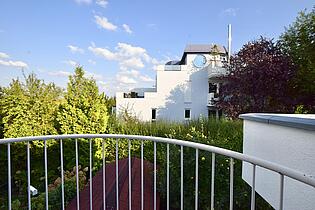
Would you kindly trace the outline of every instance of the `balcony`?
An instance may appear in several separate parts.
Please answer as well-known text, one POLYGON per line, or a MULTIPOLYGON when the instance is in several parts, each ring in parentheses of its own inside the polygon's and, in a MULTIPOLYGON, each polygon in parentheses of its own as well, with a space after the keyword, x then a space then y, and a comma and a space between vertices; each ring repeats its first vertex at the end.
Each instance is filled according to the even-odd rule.
POLYGON ((164 68, 165 71, 181 71, 181 65, 165 65, 164 68))
POLYGON ((216 103, 219 99, 217 93, 208 93, 207 98, 207 106, 210 107, 214 107, 216 103))
MULTIPOLYGON (((251 210, 255 209, 256 175, 256 168, 267 170, 280 175, 282 181, 279 187, 279 209, 283 210, 283 205, 286 183, 283 178, 292 179, 299 183, 309 185, 314 191, 315 183, 315 179, 300 172, 281 165, 252 156, 213 146, 182 140, 148 136, 125 135, 113 134, 75 134, 71 135, 39 136, 35 137, 9 138, 0 140, 0 145, 5 145, 7 149, 7 193, 8 209, 12 210, 12 173, 11 148, 13 144, 26 143, 26 163, 27 185, 26 191, 28 203, 26 208, 31 209, 31 198, 32 194, 31 177, 32 165, 30 156, 31 150, 30 145, 35 141, 44 143, 44 157, 43 161, 45 170, 45 202, 42 207, 48 209, 49 190, 47 168, 48 167, 47 142, 52 141, 58 141, 60 152, 60 170, 61 196, 60 209, 71 208, 65 204, 65 174, 64 167, 67 163, 64 162, 64 155, 63 146, 66 140, 73 140, 75 148, 75 165, 74 169, 76 188, 76 196, 71 204, 73 208, 80 209, 91 209, 96 208, 99 204, 104 209, 141 209, 152 209, 156 210, 159 202, 157 183, 158 176, 161 172, 157 164, 157 145, 164 145, 166 164, 165 172, 166 176, 165 190, 166 194, 165 206, 169 210, 170 202, 170 189, 175 180, 170 181, 170 170, 175 170, 170 167, 170 146, 176 145, 178 150, 171 150, 178 154, 178 161, 180 165, 180 193, 179 200, 181 209, 184 209, 186 183, 184 183, 184 169, 185 165, 184 158, 185 152, 183 150, 189 148, 194 151, 194 171, 194 189, 189 195, 194 201, 194 209, 198 209, 200 193, 194 193, 199 191, 199 164, 202 158, 198 156, 203 152, 207 152, 211 157, 211 164, 209 168, 211 172, 211 187, 210 194, 201 196, 208 196, 210 200, 209 209, 216 209, 215 205, 219 205, 215 201, 215 184, 216 176, 221 176, 215 171, 220 169, 221 165, 216 165, 216 158, 224 156, 229 162, 228 170, 230 179, 226 183, 230 193, 225 196, 229 199, 229 209, 232 210, 235 202, 234 197, 234 167, 235 161, 240 161, 249 165, 254 169, 250 171, 251 178, 251 198, 250 202, 251 210), (105 157, 106 150, 105 144, 108 140, 116 144, 116 148, 114 152, 115 161, 110 163, 113 170, 111 188, 107 188, 105 177, 107 168, 105 157), (89 162, 89 182, 81 192, 79 186, 80 171, 79 162, 81 157, 87 155, 89 162), (100 143, 102 146, 102 153, 103 163, 97 175, 93 178, 93 163, 92 148, 95 143, 100 143), (140 142, 140 151, 139 168, 135 169, 131 149, 131 145, 136 142, 140 142), (144 171, 149 169, 145 167, 144 151, 149 149, 152 153, 151 168, 151 174, 144 171), (128 151, 126 159, 120 160, 124 154, 120 154, 119 145, 122 141, 128 141, 128 151), (89 150, 84 154, 79 154, 78 144, 84 140, 89 143, 89 150), (126 190, 121 191, 122 180, 120 175, 122 170, 126 171, 126 190), (140 178, 139 183, 133 183, 132 175, 135 171, 132 170, 139 170, 140 178), (147 178, 148 173, 152 179, 152 189, 147 191, 145 183, 147 178), (149 208, 145 206, 145 199, 149 196, 153 201, 149 208), (133 201, 139 199, 139 208, 133 207, 133 201), (136 192, 131 188, 135 186, 139 186, 140 191, 136 192), (110 189, 112 190, 111 196, 107 196, 110 189), (95 183, 95 177, 98 177, 98 184, 95 183), (124 170, 122 168, 124 163, 126 166, 124 170), (94 191, 101 192, 96 195, 94 191), (150 144, 151 146, 143 147, 150 144), (143 192, 151 192, 146 194, 143 192), (121 199, 122 195, 125 199, 121 199)), ((262 177, 257 177, 258 181, 262 177)))
POLYGON ((209 65, 207 68, 208 70, 208 76, 209 80, 211 78, 217 78, 223 76, 227 74, 227 70, 225 68, 221 67, 216 67, 218 66, 213 67, 209 65))

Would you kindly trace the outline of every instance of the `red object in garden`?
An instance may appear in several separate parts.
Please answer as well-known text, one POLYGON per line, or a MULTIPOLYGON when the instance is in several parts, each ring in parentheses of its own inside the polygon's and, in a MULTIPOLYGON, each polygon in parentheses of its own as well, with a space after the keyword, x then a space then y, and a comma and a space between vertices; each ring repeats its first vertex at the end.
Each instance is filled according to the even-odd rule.
MULTIPOLYGON (((131 158, 131 166, 132 202, 132 209, 136 210, 141 209, 141 160, 138 158, 131 158)), ((128 210, 129 197, 128 192, 129 188, 128 171, 128 158, 118 161, 119 169, 119 210, 128 210)), ((106 179, 106 210, 116 209, 116 161, 106 165, 105 171, 106 179)), ((144 161, 144 210, 153 210, 153 192, 153 164, 148 161, 144 161)), ((103 173, 102 169, 92 178, 93 198, 93 209, 103 210, 103 173)), ((90 187, 88 183, 80 193, 80 209, 86 210, 90 208, 90 187)), ((69 210, 73 210, 77 209, 77 198, 75 197, 70 202, 66 209, 69 210)), ((157 199, 156 203, 157 207, 156 209, 160 209, 160 199, 158 191, 157 193, 157 199)))

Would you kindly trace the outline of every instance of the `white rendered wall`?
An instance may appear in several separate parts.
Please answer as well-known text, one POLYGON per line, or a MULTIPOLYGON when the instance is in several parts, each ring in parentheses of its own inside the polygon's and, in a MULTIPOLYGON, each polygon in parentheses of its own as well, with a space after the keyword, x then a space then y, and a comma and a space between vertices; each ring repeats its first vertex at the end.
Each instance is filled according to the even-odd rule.
MULTIPOLYGON (((276 163, 315 177, 315 131, 307 130, 303 129, 265 123, 248 120, 244 120, 244 126, 243 153, 276 163)), ((297 210, 301 209, 306 210, 315 210, 315 188, 306 185, 286 177, 284 181, 284 210, 297 210)), ((278 209, 279 201, 280 178, 279 174, 257 167, 256 170, 256 192, 258 193, 269 203, 276 209, 278 209)), ((243 162, 242 178, 251 186, 252 174, 252 165, 243 162)))

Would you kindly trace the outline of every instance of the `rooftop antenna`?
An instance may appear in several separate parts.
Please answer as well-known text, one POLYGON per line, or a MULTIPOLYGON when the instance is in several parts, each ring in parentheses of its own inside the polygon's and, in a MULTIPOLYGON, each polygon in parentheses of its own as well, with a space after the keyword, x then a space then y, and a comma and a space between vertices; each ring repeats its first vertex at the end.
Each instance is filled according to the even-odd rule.
POLYGON ((231 24, 228 24, 228 63, 230 64, 231 51, 232 37, 232 28, 231 24))

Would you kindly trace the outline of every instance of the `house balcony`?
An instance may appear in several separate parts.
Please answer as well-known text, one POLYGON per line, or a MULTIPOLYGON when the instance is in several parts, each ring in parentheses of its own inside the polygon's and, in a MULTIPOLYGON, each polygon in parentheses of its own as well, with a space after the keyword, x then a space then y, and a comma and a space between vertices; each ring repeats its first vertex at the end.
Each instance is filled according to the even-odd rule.
POLYGON ((217 66, 213 67, 209 65, 207 68, 208 72, 208 77, 209 79, 218 78, 226 75, 227 73, 227 72, 226 68, 220 67, 217 66))
POLYGON ((219 100, 218 95, 217 93, 208 93, 207 98, 207 106, 210 107, 214 107, 217 101, 219 100))
MULTIPOLYGON (((7 183, 7 193, 0 195, 6 197, 7 205, 3 207, 11 210, 13 206, 12 199, 13 192, 12 170, 14 166, 11 154, 15 149, 14 145, 18 144, 20 149, 25 146, 26 185, 25 196, 28 202, 25 208, 31 209, 34 190, 32 183, 33 169, 32 160, 30 155, 33 151, 32 144, 41 142, 43 146, 43 162, 45 175, 43 179, 45 192, 42 207, 48 210, 50 193, 49 188, 48 163, 49 157, 47 152, 48 148, 47 143, 56 142, 56 148, 59 152, 55 154, 60 160, 60 192, 61 196, 60 203, 60 209, 151 209, 158 210, 161 201, 159 195, 161 188, 157 186, 159 175, 163 174, 166 180, 162 190, 166 193, 166 198, 163 202, 166 209, 170 209, 170 196, 178 196, 180 209, 184 209, 187 196, 194 202, 194 209, 198 209, 200 196, 205 196, 209 197, 209 209, 217 209, 216 192, 218 192, 215 182, 221 174, 215 171, 227 171, 230 180, 223 181, 230 192, 225 196, 229 203, 229 209, 232 210, 237 200, 234 191, 235 170, 243 170, 234 166, 235 162, 239 161, 246 165, 243 175, 245 180, 251 188, 249 209, 254 210, 256 205, 256 192, 262 188, 277 198, 276 209, 290 209, 285 203, 292 200, 303 209, 310 210, 315 206, 315 191, 314 164, 308 167, 312 168, 306 172, 302 170, 290 167, 290 154, 286 154, 289 162, 281 164, 278 160, 271 160, 248 152, 254 146, 251 142, 264 136, 277 142, 279 148, 270 145, 270 149, 263 150, 268 156, 268 150, 273 154, 280 148, 289 144, 280 144, 285 140, 279 133, 287 134, 289 130, 292 139, 301 137, 303 139, 296 139, 296 143, 306 138, 307 147, 314 149, 315 125, 315 119, 307 121, 294 119, 290 122, 268 116, 261 116, 241 115, 245 119, 244 134, 244 139, 252 145, 246 148, 246 154, 204 144, 176 139, 147 136, 112 134, 77 134, 27 137, 0 139, 0 146, 6 147, 7 183), (65 154, 64 148, 66 142, 73 143, 73 152, 75 152, 73 174, 75 178, 75 195, 70 203, 64 202, 69 192, 65 190, 65 172, 64 167, 68 164, 64 158, 65 154), (199 166, 206 152, 211 159, 211 164, 207 165, 209 171, 210 189, 209 194, 201 195, 199 189, 200 175, 205 172, 199 166), (184 180, 185 175, 184 170, 187 163, 185 157, 187 150, 192 151, 194 168, 190 169, 193 174, 194 189, 186 188, 187 184, 184 180), (81 175, 80 164, 83 158, 87 160, 88 182, 82 190, 79 183, 81 175), (96 144, 101 146, 101 158, 102 162, 98 172, 94 171, 93 162, 93 149, 96 144), (170 166, 170 155, 177 157, 180 170, 178 180, 174 180, 170 180, 170 172, 175 169, 170 166), (138 158, 134 158, 131 149, 134 143, 139 143, 140 152, 138 158), (217 158, 225 157, 228 163, 228 167, 217 164, 217 158), (271 175, 278 178, 276 183, 268 183, 264 177, 271 175), (162 155, 165 160, 165 167, 158 166, 157 159, 162 155), (171 195, 170 188, 179 187, 179 195, 171 195), (115 146, 113 151, 107 151, 105 145, 109 142, 115 146), (89 146, 82 153, 79 147, 83 141, 89 146), (108 163, 105 154, 110 155, 114 158, 114 162, 108 163), (152 155, 152 159, 143 156, 148 149, 152 155), (127 144, 128 151, 121 151, 121 144, 127 144), (271 126, 284 126, 283 130, 276 128, 271 126), (295 185, 299 186, 298 191, 294 191, 295 185), (179 148, 175 150, 169 150, 174 146, 179 148), (304 208, 305 203, 311 208, 304 208), (165 172, 161 173, 162 168, 165 172), (277 190, 272 189, 274 186, 277 190), (254 123, 247 122, 249 120, 254 123)), ((309 163, 315 160, 313 150, 312 153, 302 153, 303 159, 294 160, 298 166, 298 161, 305 161, 305 157, 309 158, 309 163)))
POLYGON ((157 67, 157 71, 186 71, 187 69, 187 65, 158 65, 157 67))

